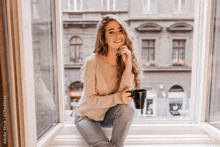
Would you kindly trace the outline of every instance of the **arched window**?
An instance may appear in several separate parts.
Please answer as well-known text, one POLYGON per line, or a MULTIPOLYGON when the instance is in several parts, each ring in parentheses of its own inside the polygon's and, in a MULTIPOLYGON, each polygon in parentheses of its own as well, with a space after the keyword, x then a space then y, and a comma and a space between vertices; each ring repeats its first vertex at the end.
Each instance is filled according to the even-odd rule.
POLYGON ((170 88, 169 92, 184 92, 184 90, 181 86, 177 85, 174 85, 174 86, 170 88))
POLYGON ((72 102, 76 101, 77 103, 80 98, 82 94, 83 88, 83 83, 79 82, 81 81, 76 81, 72 83, 71 83, 69 87, 70 91, 69 95, 70 94, 71 103, 72 102))
POLYGON ((71 91, 72 90, 77 90, 82 91, 83 89, 83 83, 79 82, 81 81, 76 81, 72 83, 71 83, 69 87, 71 91))
POLYGON ((74 63, 82 63, 82 54, 81 47, 83 43, 82 39, 80 37, 77 36, 73 37, 70 41, 70 61, 74 63))

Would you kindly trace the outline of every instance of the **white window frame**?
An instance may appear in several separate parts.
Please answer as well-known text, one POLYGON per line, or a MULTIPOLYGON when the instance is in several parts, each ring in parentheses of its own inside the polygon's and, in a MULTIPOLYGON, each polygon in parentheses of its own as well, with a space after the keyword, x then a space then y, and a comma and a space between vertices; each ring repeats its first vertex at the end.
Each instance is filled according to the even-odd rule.
MULTIPOLYGON (((111 0, 105 0, 106 2, 107 1, 107 11, 110 11, 110 2, 111 0)), ((116 0, 113 0, 113 11, 117 10, 116 9, 116 0)), ((101 1, 102 10, 105 11, 104 8, 104 2, 103 3, 104 0, 102 0, 101 1)))
MULTIPOLYGON (((70 49, 69 47, 70 51, 70 58, 73 56, 76 58, 76 62, 73 64, 81 64, 82 62, 83 61, 79 62, 79 58, 82 57, 82 53, 80 57, 80 53, 82 49, 83 43, 83 39, 79 36, 75 36, 71 38, 69 45, 70 49), (72 44, 71 40, 75 37, 80 39, 82 43, 80 43, 72 44), (75 55, 72 55, 72 51, 73 49, 75 53, 75 55), (74 49, 73 48, 74 46, 74 49)), ((70 61, 71 63, 71 58, 70 61)))
MULTIPOLYGON (((183 59, 184 63, 183 65, 185 65, 186 61, 186 50, 187 42, 187 38, 182 39, 184 38, 175 38, 175 36, 172 40, 172 56, 173 54, 174 49, 173 46, 173 42, 176 41, 180 41, 184 40, 185 42, 184 46, 185 44, 184 49, 184 61, 183 59)), ((173 62, 173 55, 172 57, 172 64, 173 62)), ((178 56, 179 54, 179 49, 178 51, 178 56)), ((179 58, 178 59, 179 61, 179 58)))
POLYGON ((150 36, 146 37, 141 37, 139 42, 137 42, 141 45, 137 47, 141 49, 139 56, 141 57, 142 55, 142 41, 145 40, 154 40, 155 42, 154 54, 155 66, 157 63, 157 56, 156 55, 158 51, 157 48, 158 50, 159 46, 160 37, 150 36))
POLYGON ((209 54, 211 47, 212 49, 212 39, 213 34, 212 30, 214 25, 212 21, 213 19, 214 1, 204 0, 195 0, 196 4, 195 9, 194 34, 193 49, 193 55, 195 55, 193 59, 193 63, 192 78, 193 79, 192 84, 191 93, 191 97, 195 97, 195 102, 192 102, 192 104, 195 104, 195 113, 192 114, 192 117, 194 117, 199 127, 207 132, 211 135, 219 140, 220 140, 220 130, 215 128, 211 124, 207 123, 206 117, 208 100, 209 96, 209 87, 211 75, 210 65, 211 59, 210 61, 211 55, 209 54))
MULTIPOLYGON (((21 51, 20 55, 22 60, 21 61, 21 73, 23 78, 21 79, 23 92, 22 93, 23 102, 22 104, 24 109, 23 111, 24 129, 23 127, 25 141, 23 140, 27 147, 31 146, 33 147, 46 145, 51 139, 55 135, 61 130, 64 125, 64 97, 65 99, 64 91, 65 93, 64 86, 63 77, 64 73, 63 69, 62 48, 62 30, 61 5, 61 0, 55 0, 56 6, 56 15, 57 51, 58 73, 59 113, 60 117, 59 124, 58 124, 46 134, 45 134, 43 138, 37 142, 36 129, 36 123, 35 110, 35 101, 34 97, 29 96, 34 94, 33 63, 29 61, 33 61, 32 50, 29 48, 32 48, 32 36, 31 23, 26 23, 31 21, 31 17, 30 0, 19 0, 16 4, 18 11, 18 25, 20 33, 18 33, 19 37, 21 51)), ((171 124, 158 124, 161 123, 157 121, 157 126, 172 129, 173 126, 198 126, 220 140, 220 131, 216 129, 206 122, 206 118, 205 115, 207 106, 207 96, 206 94, 208 91, 207 87, 209 83, 209 74, 205 71, 209 71, 209 52, 212 42, 210 39, 212 35, 211 31, 212 27, 212 13, 213 1, 205 0, 195 0, 196 4, 195 11, 194 31, 193 46, 193 53, 192 80, 191 97, 193 101, 192 104, 195 105, 194 109, 195 113, 192 113, 191 116, 197 124, 190 124, 190 121, 186 124, 175 124, 175 122, 168 122, 171 124)), ((153 124, 134 124, 135 127, 140 128, 144 126, 149 126, 153 124)), ((17 113, 15 109, 13 109, 13 113, 17 113)), ((11 30, 12 31, 9 27, 9 34, 11 30)), ((18 126, 13 126, 16 128, 18 126)), ((19 131, 15 129, 14 131, 19 131)))
MULTIPOLYGON (((51 128, 49 132, 45 134, 42 138, 37 141, 36 118, 35 113, 36 115, 35 108, 35 97, 32 95, 35 95, 34 86, 34 71, 33 62, 29 61, 33 61, 32 30, 32 25, 30 22, 32 21, 31 12, 31 0, 18 0, 17 3, 14 3, 12 8, 10 2, 6 4, 8 11, 12 9, 16 8, 18 17, 15 20, 18 18, 18 25, 17 25, 19 32, 14 32, 18 34, 17 40, 18 38, 20 51, 19 55, 22 60, 20 60, 21 67, 16 67, 21 70, 22 80, 21 78, 22 88, 22 93, 19 94, 22 95, 22 99, 23 103, 19 104, 23 109, 23 117, 20 118, 24 120, 24 128, 19 128, 23 130, 18 131, 18 125, 15 120, 13 123, 15 143, 18 145, 18 138, 17 134, 20 134, 20 131, 23 132, 23 136, 24 140, 22 140, 26 147, 30 146, 35 147, 40 146, 47 143, 63 126, 64 120, 64 103, 63 99, 65 95, 63 78, 64 72, 63 62, 62 55, 62 24, 61 11, 60 13, 61 7, 61 0, 55 0, 55 5, 56 35, 57 51, 57 55, 58 71, 57 69, 58 75, 58 92, 59 116, 58 123, 55 127, 51 128)), ((13 45, 10 39, 13 26, 11 23, 12 20, 8 20, 9 44, 10 51, 13 45)), ((12 112, 16 117, 17 113, 16 104, 14 94, 15 91, 12 91, 12 112)), ((7 13, 7 18, 14 14, 11 13, 7 13)), ((9 54, 10 58, 13 55, 9 54)))
MULTIPOLYGON (((156 39, 154 38, 155 39, 150 38, 152 39, 142 39, 141 42, 141 51, 142 53, 144 49, 143 48, 143 41, 154 41, 154 57, 153 57, 155 62, 156 58, 155 60, 156 56, 156 39)), ((149 59, 146 61, 149 62, 149 59)), ((152 63, 150 64, 154 64, 156 63, 152 63)), ((148 52, 149 52, 149 51, 147 48, 148 52)), ((142 59, 143 61, 143 58, 142 59)))
POLYGON ((80 4, 80 8, 81 9, 77 10, 77 0, 68 0, 68 10, 71 11, 82 11, 82 7, 83 3, 82 5, 82 0, 80 0, 81 6, 80 4), (73 1, 74 5, 74 9, 71 9, 71 5, 70 7, 71 1, 73 1))
MULTIPOLYGON (((177 5, 177 12, 174 11, 174 13, 176 13, 176 14, 183 14, 183 13, 186 13, 186 0, 185 0, 185 5, 183 6, 184 7, 184 11, 181 11, 181 7, 182 7, 182 0, 177 0, 178 1, 178 5, 177 5)), ((174 7, 176 7, 176 5, 174 7)), ((175 0, 176 1, 176 0, 175 0)), ((174 9, 175 9, 175 8, 174 9)))

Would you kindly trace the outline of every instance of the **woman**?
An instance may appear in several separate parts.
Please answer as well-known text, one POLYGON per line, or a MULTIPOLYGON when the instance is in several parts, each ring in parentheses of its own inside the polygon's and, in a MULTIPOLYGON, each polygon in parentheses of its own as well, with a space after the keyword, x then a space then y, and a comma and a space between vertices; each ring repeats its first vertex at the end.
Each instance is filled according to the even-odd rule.
POLYGON ((75 123, 78 130, 90 147, 122 147, 123 145, 133 119, 134 113, 134 108, 128 105, 132 100, 128 91, 130 91, 134 82, 136 90, 137 89, 141 88, 140 75, 140 68, 133 52, 132 38, 125 22, 115 15, 105 15, 98 24, 97 29, 97 35, 94 53, 86 61, 84 69, 84 86, 83 93, 77 107, 75 117, 75 123), (101 127, 113 126, 111 141, 106 137, 101 127))

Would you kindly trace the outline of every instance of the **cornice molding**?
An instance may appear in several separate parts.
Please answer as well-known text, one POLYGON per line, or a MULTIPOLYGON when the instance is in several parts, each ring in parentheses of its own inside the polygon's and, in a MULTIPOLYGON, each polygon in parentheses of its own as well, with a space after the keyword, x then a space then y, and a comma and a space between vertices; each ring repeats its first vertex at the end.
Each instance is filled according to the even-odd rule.
POLYGON ((137 31, 142 32, 161 32, 163 28, 157 24, 155 23, 146 23, 144 24, 143 24, 136 28, 137 31))
POLYGON ((183 22, 179 22, 181 23, 176 23, 167 28, 166 27, 167 31, 172 32, 191 32, 193 29, 193 27, 187 23, 183 22))

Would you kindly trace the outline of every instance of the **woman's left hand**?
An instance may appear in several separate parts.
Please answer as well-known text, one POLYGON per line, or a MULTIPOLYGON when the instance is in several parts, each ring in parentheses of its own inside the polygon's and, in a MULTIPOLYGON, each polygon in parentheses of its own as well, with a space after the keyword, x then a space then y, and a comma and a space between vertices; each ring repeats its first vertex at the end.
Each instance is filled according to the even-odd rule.
POLYGON ((122 57, 122 59, 126 66, 126 68, 131 69, 132 67, 131 56, 131 52, 127 47, 126 45, 122 45, 119 49, 118 53, 120 53, 122 57))

